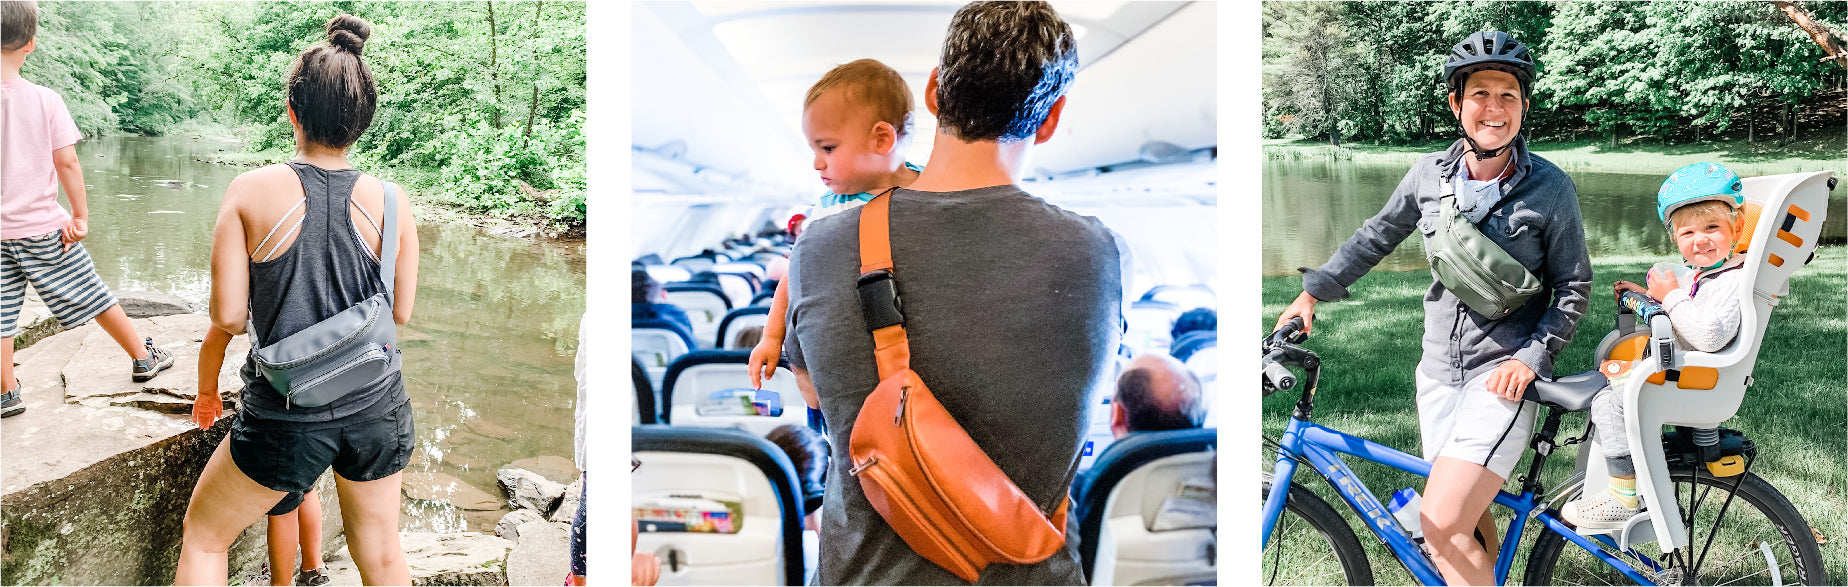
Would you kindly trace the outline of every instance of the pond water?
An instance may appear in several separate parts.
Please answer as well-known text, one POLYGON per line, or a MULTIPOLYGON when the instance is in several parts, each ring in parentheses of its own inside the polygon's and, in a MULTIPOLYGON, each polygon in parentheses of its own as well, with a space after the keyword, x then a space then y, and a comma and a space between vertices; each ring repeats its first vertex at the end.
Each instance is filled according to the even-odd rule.
MULTIPOLYGON (((399 329, 407 388, 415 409, 418 452, 407 472, 443 473, 498 496, 494 470, 518 459, 547 455, 573 457, 575 386, 573 368, 579 318, 585 306, 586 247, 582 241, 531 241, 495 236, 473 226, 425 221, 419 228, 421 251, 418 296, 413 321, 399 329)), ((226 140, 131 136, 99 138, 78 143, 88 194, 92 231, 85 242, 103 279, 114 289, 168 292, 203 306, 209 291, 209 253, 217 206, 229 181, 250 168, 201 162, 219 151, 239 152, 243 146, 226 140)), ((490 530, 498 513, 463 514, 448 504, 405 499, 405 531, 490 530)))
MULTIPOLYGON (((1297 267, 1319 267, 1367 220, 1379 212, 1409 168, 1404 164, 1366 164, 1328 159, 1266 160, 1263 173, 1262 263, 1265 276, 1294 274, 1297 267)), ((1667 171, 1662 174, 1567 172, 1576 185, 1591 256, 1660 256, 1669 261, 1680 257, 1656 215, 1654 196, 1667 171)), ((1427 268, 1421 241, 1414 234, 1377 266, 1386 270, 1413 270, 1427 268)), ((1848 224, 1837 203, 1825 222, 1824 235, 1840 240, 1848 224)))

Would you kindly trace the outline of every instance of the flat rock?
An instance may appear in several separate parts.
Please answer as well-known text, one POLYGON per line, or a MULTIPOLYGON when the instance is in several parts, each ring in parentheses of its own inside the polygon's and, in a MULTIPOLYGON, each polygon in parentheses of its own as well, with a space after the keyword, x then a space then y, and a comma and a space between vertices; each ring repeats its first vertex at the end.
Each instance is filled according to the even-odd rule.
POLYGON ((157 292, 137 291, 116 291, 115 295, 126 314, 131 318, 143 318, 181 314, 190 314, 195 312, 195 308, 187 301, 177 296, 157 292))
POLYGON ((560 583, 570 568, 568 528, 551 522, 536 521, 523 524, 519 527, 519 538, 508 556, 506 570, 509 585, 548 585, 560 583))
POLYGON ((419 471, 406 473, 403 478, 404 495, 416 499, 449 503, 463 510, 485 511, 501 509, 502 503, 500 499, 451 475, 438 472, 419 471))
MULTIPOLYGON (((199 342, 210 325, 209 317, 194 314, 133 320, 137 333, 154 339, 156 345, 174 355, 174 365, 147 382, 134 382, 131 376, 131 363, 128 357, 108 334, 95 324, 88 324, 59 336, 80 336, 81 345, 67 356, 60 372, 66 401, 96 407, 117 405, 116 400, 146 393, 166 395, 184 400, 192 400, 197 395, 199 342)), ((249 352, 248 337, 240 336, 232 339, 218 377, 221 399, 230 400, 243 385, 237 373, 241 365, 241 357, 249 352)))
POLYGON ((549 455, 516 460, 507 467, 521 469, 535 473, 548 480, 561 484, 571 484, 579 478, 580 472, 576 467, 573 460, 562 457, 549 455))
POLYGON ((510 502, 516 509, 525 508, 534 510, 542 516, 549 515, 558 505, 562 499, 565 486, 546 479, 532 472, 521 469, 508 467, 496 470, 496 477, 510 502))
POLYGON ((583 480, 580 479, 567 486, 560 504, 547 519, 556 522, 570 523, 573 519, 579 506, 583 480))
MULTIPOLYGON (((515 543, 501 538, 477 532, 447 533, 419 533, 400 533, 400 541, 412 578, 412 585, 478 586, 509 585, 505 562, 515 543)), ((346 546, 325 557, 333 585, 361 585, 361 577, 346 546)), ((549 585, 558 581, 545 581, 533 585, 549 585)))
POLYGON ((506 539, 518 541, 519 537, 518 529, 524 524, 531 522, 539 522, 545 520, 540 514, 530 509, 517 509, 502 517, 495 527, 496 535, 506 539))
POLYGON ((14 340, 16 351, 24 349, 63 330, 63 326, 59 322, 52 314, 47 306, 33 293, 28 294, 19 318, 22 331, 14 340))

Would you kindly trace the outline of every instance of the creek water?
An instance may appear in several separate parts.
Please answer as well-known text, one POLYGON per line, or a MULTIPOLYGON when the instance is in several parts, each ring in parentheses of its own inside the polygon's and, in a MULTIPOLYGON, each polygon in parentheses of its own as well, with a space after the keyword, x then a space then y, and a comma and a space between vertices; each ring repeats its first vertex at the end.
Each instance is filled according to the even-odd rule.
MULTIPOLYGON (((494 471, 518 459, 548 455, 572 458, 576 388, 573 373, 579 319, 585 308, 586 248, 582 241, 531 241, 497 236, 472 226, 423 220, 418 228, 421 245, 418 295, 412 321, 399 329, 404 377, 414 406, 418 449, 407 471, 445 474, 498 497, 494 471)), ((144 290, 171 293, 204 307, 209 291, 211 236, 219 203, 229 181, 250 168, 204 162, 211 156, 244 148, 234 141, 172 137, 109 136, 83 141, 77 147, 87 185, 91 232, 85 242, 104 281, 117 290, 144 290)), ((401 527, 407 531, 491 530, 498 512, 466 513, 446 503, 406 499, 401 527)))
MULTIPOLYGON (((1294 274, 1298 267, 1319 267, 1366 221, 1380 211, 1410 166, 1405 164, 1366 164, 1326 159, 1266 160, 1263 172, 1262 268, 1266 276, 1294 274)), ((1680 256, 1656 215, 1654 195, 1670 169, 1660 174, 1638 174, 1568 171, 1577 188, 1588 246, 1594 259, 1604 256, 1654 256, 1670 262, 1680 256)), ((1427 268, 1421 241, 1414 233, 1376 267, 1387 270, 1414 270, 1427 268)), ((1823 233, 1839 241, 1848 226, 1835 199, 1823 233)))

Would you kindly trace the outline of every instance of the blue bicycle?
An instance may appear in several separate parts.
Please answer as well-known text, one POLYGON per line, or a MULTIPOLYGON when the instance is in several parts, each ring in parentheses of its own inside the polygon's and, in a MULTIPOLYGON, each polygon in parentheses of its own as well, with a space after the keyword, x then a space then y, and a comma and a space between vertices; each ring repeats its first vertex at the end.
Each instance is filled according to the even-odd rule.
MULTIPOLYGON (((1679 429, 1662 437, 1681 518, 1689 534, 1689 546, 1666 554, 1639 545, 1654 541, 1644 533, 1580 535, 1560 517, 1557 508, 1582 490, 1583 468, 1548 495, 1539 479, 1543 466, 1555 448, 1585 442, 1590 433, 1556 443, 1561 415, 1586 409, 1604 383, 1602 375, 1595 371, 1532 384, 1526 398, 1547 407, 1547 414, 1528 444, 1536 453, 1517 493, 1501 492, 1493 502, 1513 511, 1495 562, 1496 584, 1506 584, 1528 522, 1538 523, 1540 534, 1527 558, 1523 584, 1758 585, 1816 584, 1826 581, 1815 533, 1791 503, 1766 481, 1749 471, 1757 449, 1739 432, 1718 428, 1723 443, 1695 442, 1695 430, 1679 429), (1723 461, 1733 467, 1742 459, 1745 470, 1721 470, 1713 465, 1723 461)), ((1265 395, 1298 387, 1303 390, 1280 440, 1266 439, 1278 458, 1263 484, 1263 573, 1267 584, 1372 585, 1375 578, 1359 539, 1335 509, 1292 479, 1300 463, 1309 465, 1326 480, 1404 568, 1422 585, 1444 585, 1438 570, 1420 545, 1342 460, 1342 453, 1425 478, 1432 465, 1418 457, 1313 423, 1312 418, 1321 358, 1304 347, 1299 317, 1263 340, 1263 386, 1265 395), (1290 367, 1302 369, 1300 381, 1290 367)))

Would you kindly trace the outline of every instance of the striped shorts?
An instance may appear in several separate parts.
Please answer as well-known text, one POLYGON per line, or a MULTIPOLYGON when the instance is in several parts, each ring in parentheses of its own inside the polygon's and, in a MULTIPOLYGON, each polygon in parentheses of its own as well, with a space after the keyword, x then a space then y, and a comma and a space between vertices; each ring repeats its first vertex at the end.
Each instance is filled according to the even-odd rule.
POLYGON ((119 303, 96 272, 93 261, 81 243, 73 244, 68 252, 63 249, 60 230, 46 235, 22 239, 0 240, 0 338, 13 338, 21 333, 20 319, 28 282, 64 327, 71 328, 84 323, 119 303))

